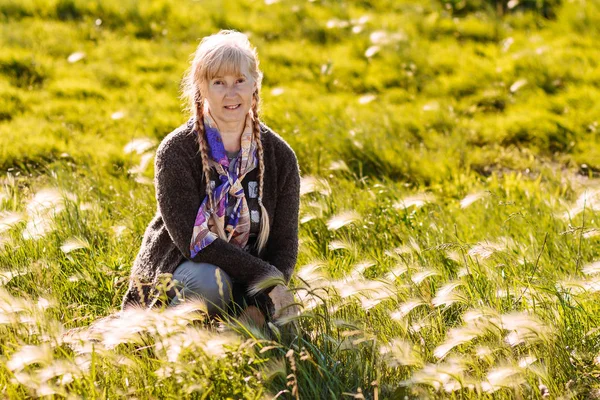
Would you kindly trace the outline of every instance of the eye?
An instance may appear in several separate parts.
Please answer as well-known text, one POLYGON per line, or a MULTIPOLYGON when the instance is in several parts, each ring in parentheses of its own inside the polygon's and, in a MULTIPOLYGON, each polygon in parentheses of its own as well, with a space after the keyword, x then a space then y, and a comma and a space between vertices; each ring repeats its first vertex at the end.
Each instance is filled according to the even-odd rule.
POLYGON ((216 80, 212 83, 215 85, 219 85, 223 84, 223 81, 221 80, 216 80))
POLYGON ((237 83, 243 83, 247 80, 244 78, 238 78, 237 81, 237 83))

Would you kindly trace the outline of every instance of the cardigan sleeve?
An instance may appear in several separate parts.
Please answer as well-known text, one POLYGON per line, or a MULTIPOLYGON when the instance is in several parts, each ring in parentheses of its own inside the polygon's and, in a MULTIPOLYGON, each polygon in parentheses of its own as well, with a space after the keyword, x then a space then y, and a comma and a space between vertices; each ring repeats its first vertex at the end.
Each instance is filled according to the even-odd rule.
POLYGON ((165 140, 158 148, 155 159, 155 184, 158 209, 168 232, 173 242, 186 259, 196 262, 203 262, 210 263, 219 267, 233 280, 248 285, 255 283, 266 277, 280 277, 281 273, 273 266, 266 262, 219 238, 203 249, 194 257, 190 258, 190 243, 197 212, 202 200, 199 191, 200 184, 196 181, 192 170, 194 163, 185 150, 178 146, 176 141, 165 140))
POLYGON ((296 264, 298 252, 298 221, 300 194, 300 175, 299 168, 296 156, 292 149, 286 145, 286 154, 281 156, 285 162, 284 168, 278 168, 280 176, 278 178, 278 194, 274 218, 267 246, 267 254, 265 258, 282 272, 288 283, 294 270, 296 264))

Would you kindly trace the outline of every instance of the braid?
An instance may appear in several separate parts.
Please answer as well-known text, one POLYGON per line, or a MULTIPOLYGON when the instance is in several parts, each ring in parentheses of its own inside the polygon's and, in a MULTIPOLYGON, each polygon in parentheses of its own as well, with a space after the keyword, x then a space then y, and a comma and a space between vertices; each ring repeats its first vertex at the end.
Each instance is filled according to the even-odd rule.
MULTIPOLYGON (((208 204, 211 216, 214 216, 215 208, 215 204, 213 204, 213 200, 210 173, 210 167, 208 163, 208 145, 206 141, 204 125, 204 119, 203 115, 204 111, 204 100, 198 92, 198 94, 195 102, 196 106, 196 113, 195 128, 198 133, 198 137, 199 151, 201 155, 202 165, 203 172, 206 184, 206 196, 208 196, 208 204)), ((224 227, 217 223, 215 223, 219 237, 226 239, 226 235, 224 231, 224 227)))
POLYGON ((261 140, 260 127, 258 115, 258 106, 260 98, 257 90, 253 94, 254 102, 252 106, 253 126, 253 137, 256 143, 259 163, 259 186, 258 201, 261 213, 260 230, 256 244, 259 256, 265 249, 269 234, 270 229, 269 222, 269 216, 262 202, 264 181, 264 162, 263 149, 261 140))
POLYGON ((199 94, 196 103, 196 110, 195 129, 198 133, 198 138, 199 150, 201 157, 203 171, 206 187, 206 194, 209 199, 209 206, 212 210, 212 189, 210 183, 210 177, 207 150, 207 145, 205 137, 203 111, 204 113, 204 101, 199 94))

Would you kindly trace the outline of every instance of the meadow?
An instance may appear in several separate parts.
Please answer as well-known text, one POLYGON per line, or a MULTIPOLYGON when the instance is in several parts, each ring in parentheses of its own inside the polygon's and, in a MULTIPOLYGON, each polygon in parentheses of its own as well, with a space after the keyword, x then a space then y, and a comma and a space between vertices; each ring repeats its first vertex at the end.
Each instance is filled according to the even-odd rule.
POLYGON ((600 0, 529 1, 479 0, 181 0, 0 0, 0 397, 9 398, 46 397, 52 398, 369 399, 447 398, 451 399, 600 398, 600 45, 600 0), (220 29, 235 29, 248 34, 259 54, 264 75, 261 118, 294 148, 301 168, 300 250, 296 272, 290 285, 303 309, 300 315, 270 325, 267 333, 230 318, 217 325, 207 324, 201 301, 166 310, 132 311, 115 321, 144 230, 156 211, 153 182, 153 155, 162 138, 186 121, 178 86, 199 39, 220 29))

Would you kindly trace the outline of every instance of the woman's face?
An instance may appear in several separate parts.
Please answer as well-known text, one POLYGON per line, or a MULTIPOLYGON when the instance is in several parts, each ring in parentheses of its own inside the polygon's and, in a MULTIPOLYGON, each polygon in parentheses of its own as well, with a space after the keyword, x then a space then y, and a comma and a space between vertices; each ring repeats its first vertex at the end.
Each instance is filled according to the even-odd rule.
POLYGON ((207 82, 203 91, 204 98, 208 101, 211 114, 220 128, 238 123, 243 124, 247 114, 252 105, 252 96, 256 86, 246 66, 243 66, 240 70, 240 75, 236 75, 226 74, 222 76, 217 76, 207 82))

